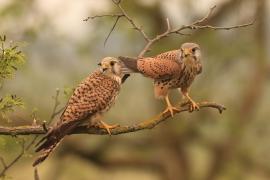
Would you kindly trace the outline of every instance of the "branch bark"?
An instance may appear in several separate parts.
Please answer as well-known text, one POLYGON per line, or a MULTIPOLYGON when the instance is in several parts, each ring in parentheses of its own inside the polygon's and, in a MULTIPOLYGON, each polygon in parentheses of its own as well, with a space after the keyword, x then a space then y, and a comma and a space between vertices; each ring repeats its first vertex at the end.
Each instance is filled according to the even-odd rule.
MULTIPOLYGON (((128 126, 120 126, 111 130, 111 134, 114 135, 122 134, 127 133, 134 132, 146 129, 151 129, 158 125, 160 123, 166 120, 171 116, 169 112, 165 114, 159 114, 153 118, 149 119, 137 124, 128 126)), ((39 126, 29 126, 7 127, 1 127, 0 125, 0 135, 10 135, 14 136, 21 135, 44 134, 48 131, 41 125, 39 126)), ((72 134, 93 134, 102 135, 106 135, 109 133, 104 129, 102 129, 95 127, 80 126, 76 128, 72 134)), ((224 106, 216 103, 210 102, 202 102, 198 104, 201 109, 204 108, 212 108, 216 109, 221 113, 226 109, 224 106)), ((176 112, 174 112, 174 114, 181 113, 187 111, 189 111, 189 104, 185 103, 182 103, 179 105, 180 111, 176 112)))

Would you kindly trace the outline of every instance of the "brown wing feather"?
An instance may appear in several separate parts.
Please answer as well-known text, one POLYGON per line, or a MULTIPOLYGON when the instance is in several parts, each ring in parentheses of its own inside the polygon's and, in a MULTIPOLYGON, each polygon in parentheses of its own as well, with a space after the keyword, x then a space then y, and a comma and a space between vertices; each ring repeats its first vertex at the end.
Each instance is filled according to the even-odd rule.
POLYGON ((169 60, 160 58, 141 58, 143 59, 139 59, 137 64, 138 68, 139 71, 144 75, 151 78, 156 79, 169 79, 174 77, 178 75, 181 71, 181 64, 178 62, 173 60, 169 60))
POLYGON ((176 61, 180 59, 180 52, 181 54, 180 50, 170 50, 172 51, 168 51, 160 54, 154 57, 160 59, 172 60, 176 61))

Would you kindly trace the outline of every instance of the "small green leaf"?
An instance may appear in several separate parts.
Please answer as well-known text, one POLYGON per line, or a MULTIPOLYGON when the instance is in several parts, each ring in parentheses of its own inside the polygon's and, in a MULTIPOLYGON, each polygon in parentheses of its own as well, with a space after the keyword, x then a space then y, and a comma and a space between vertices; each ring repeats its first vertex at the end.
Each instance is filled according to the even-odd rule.
POLYGON ((13 112, 15 107, 24 107, 24 104, 21 98, 17 97, 15 96, 17 95, 8 95, 10 94, 6 95, 6 96, 1 98, 0 105, 0 116, 3 116, 1 117, 5 119, 8 117, 6 116, 8 112, 13 112))

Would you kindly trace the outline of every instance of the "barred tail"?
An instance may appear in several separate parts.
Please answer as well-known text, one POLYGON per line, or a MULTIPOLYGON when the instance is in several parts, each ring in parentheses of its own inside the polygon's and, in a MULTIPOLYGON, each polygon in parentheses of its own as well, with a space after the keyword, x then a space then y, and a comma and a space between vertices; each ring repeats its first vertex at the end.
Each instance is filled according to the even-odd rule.
POLYGON ((37 159, 34 161, 33 166, 34 167, 43 162, 50 154, 56 147, 60 144, 61 140, 57 142, 56 142, 49 147, 45 149, 44 150, 41 155, 39 155, 37 159))
POLYGON ((137 59, 135 58, 133 58, 120 56, 118 58, 123 64, 122 69, 121 69, 124 74, 136 73, 140 72, 139 71, 137 67, 137 59))
POLYGON ((40 156, 34 161, 33 166, 36 166, 44 161, 50 154, 60 143, 64 136, 72 132, 73 129, 76 128, 80 121, 72 121, 68 122, 64 122, 61 124, 59 124, 54 127, 49 131, 45 137, 44 137, 36 144, 37 148, 35 151, 37 152, 41 151, 42 152, 40 156))

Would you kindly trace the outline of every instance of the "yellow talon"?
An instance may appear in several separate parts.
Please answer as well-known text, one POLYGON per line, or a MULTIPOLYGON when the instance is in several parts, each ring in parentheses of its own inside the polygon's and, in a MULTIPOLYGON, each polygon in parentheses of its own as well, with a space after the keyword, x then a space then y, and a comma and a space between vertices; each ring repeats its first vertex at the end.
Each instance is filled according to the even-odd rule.
POLYGON ((104 122, 101 120, 99 121, 101 124, 102 125, 97 127, 101 128, 106 129, 106 130, 111 137, 111 133, 110 129, 113 129, 118 127, 121 126, 117 124, 111 125, 109 125, 104 122))
POLYGON ((165 99, 167 104, 167 108, 163 111, 163 114, 167 113, 169 111, 172 117, 174 116, 174 111, 180 112, 179 111, 181 110, 171 105, 168 95, 165 97, 165 99))
POLYGON ((174 117, 174 111, 180 112, 179 111, 181 110, 177 108, 172 106, 168 106, 163 112, 163 114, 167 113, 169 111, 172 117, 174 117))

